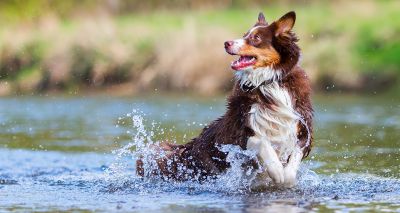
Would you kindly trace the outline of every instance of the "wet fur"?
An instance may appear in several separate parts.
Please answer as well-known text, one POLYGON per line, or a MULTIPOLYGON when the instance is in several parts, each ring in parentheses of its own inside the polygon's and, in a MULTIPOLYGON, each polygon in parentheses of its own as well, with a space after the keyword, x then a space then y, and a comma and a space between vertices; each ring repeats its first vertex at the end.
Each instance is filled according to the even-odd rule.
MULTIPOLYGON (((263 85, 251 85, 253 88, 249 90, 243 90, 243 76, 238 78, 230 95, 227 99, 227 109, 226 113, 203 129, 199 136, 193 139, 189 143, 182 145, 178 145, 163 143, 158 147, 153 148, 164 154, 156 158, 153 162, 155 169, 148 171, 144 171, 144 163, 140 158, 137 162, 137 171, 140 176, 156 175, 168 180, 203 180, 210 177, 213 177, 226 171, 230 166, 226 160, 227 154, 217 148, 224 144, 238 145, 243 149, 247 149, 249 139, 254 137, 258 134, 251 120, 255 118, 251 116, 251 111, 256 106, 261 109, 273 112, 277 110, 278 103, 274 93, 269 90, 263 85)), ((278 24, 275 22, 268 26, 268 31, 262 32, 271 39, 268 44, 259 44, 262 45, 270 45, 264 47, 265 56, 274 55, 273 60, 265 61, 261 64, 259 70, 269 66, 273 71, 277 71, 281 72, 279 78, 271 77, 274 84, 288 95, 294 112, 303 122, 296 121, 295 137, 297 137, 296 144, 301 150, 301 154, 295 156, 303 158, 308 155, 311 149, 312 139, 312 123, 313 111, 310 98, 311 92, 310 82, 305 72, 297 65, 300 55, 300 50, 296 43, 298 39, 291 31, 277 36, 271 36, 278 24)), ((257 167, 256 161, 250 161, 249 166, 257 167)), ((255 25, 267 25, 260 21, 255 25)), ((284 161, 289 161, 292 156, 288 156, 284 161)), ((264 129, 272 127, 263 126, 264 129)))

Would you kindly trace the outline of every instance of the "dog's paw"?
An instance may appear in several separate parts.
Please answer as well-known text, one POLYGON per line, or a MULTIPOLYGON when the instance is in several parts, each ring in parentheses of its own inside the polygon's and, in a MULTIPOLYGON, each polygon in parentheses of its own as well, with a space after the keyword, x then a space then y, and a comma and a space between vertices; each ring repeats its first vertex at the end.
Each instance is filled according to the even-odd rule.
POLYGON ((283 184, 285 180, 284 174, 284 170, 283 165, 279 162, 269 162, 267 166, 267 171, 269 176, 273 181, 276 184, 283 184))
POLYGON ((283 186, 286 188, 291 188, 295 186, 296 184, 296 179, 297 171, 294 169, 290 167, 285 167, 284 170, 284 181, 283 186))

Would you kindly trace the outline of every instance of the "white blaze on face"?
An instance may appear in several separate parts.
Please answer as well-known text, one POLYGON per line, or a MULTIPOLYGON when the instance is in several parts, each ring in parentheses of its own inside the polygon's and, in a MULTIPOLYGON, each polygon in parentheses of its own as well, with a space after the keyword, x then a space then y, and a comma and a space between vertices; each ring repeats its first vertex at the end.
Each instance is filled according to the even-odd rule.
POLYGON ((245 43, 245 40, 243 39, 235 39, 237 40, 233 40, 233 44, 231 48, 232 53, 237 54, 245 43))
POLYGON ((268 26, 256 26, 254 27, 251 29, 250 29, 248 33, 244 38, 245 39, 249 38, 249 37, 253 32, 254 31, 259 28, 266 27, 268 26))

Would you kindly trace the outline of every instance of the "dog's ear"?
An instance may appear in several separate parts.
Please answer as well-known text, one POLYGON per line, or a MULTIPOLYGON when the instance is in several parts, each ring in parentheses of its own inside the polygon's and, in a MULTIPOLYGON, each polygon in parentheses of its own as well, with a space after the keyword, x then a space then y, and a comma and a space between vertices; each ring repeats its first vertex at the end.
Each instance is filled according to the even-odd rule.
POLYGON ((289 12, 283 16, 277 21, 275 22, 276 26, 275 31, 275 36, 278 36, 285 33, 289 32, 293 27, 295 23, 296 17, 296 15, 294 11, 290 11, 292 12, 289 12))
POLYGON ((260 12, 258 16, 258 19, 256 23, 256 27, 258 25, 268 25, 268 23, 266 22, 264 14, 261 12, 260 12))

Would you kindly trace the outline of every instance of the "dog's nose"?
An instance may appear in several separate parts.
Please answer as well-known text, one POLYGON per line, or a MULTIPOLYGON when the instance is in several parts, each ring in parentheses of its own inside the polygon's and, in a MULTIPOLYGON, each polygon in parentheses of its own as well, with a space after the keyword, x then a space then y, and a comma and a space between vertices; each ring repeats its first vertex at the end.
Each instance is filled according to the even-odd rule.
POLYGON ((227 48, 233 45, 233 41, 228 41, 224 42, 225 49, 226 48, 227 48))

